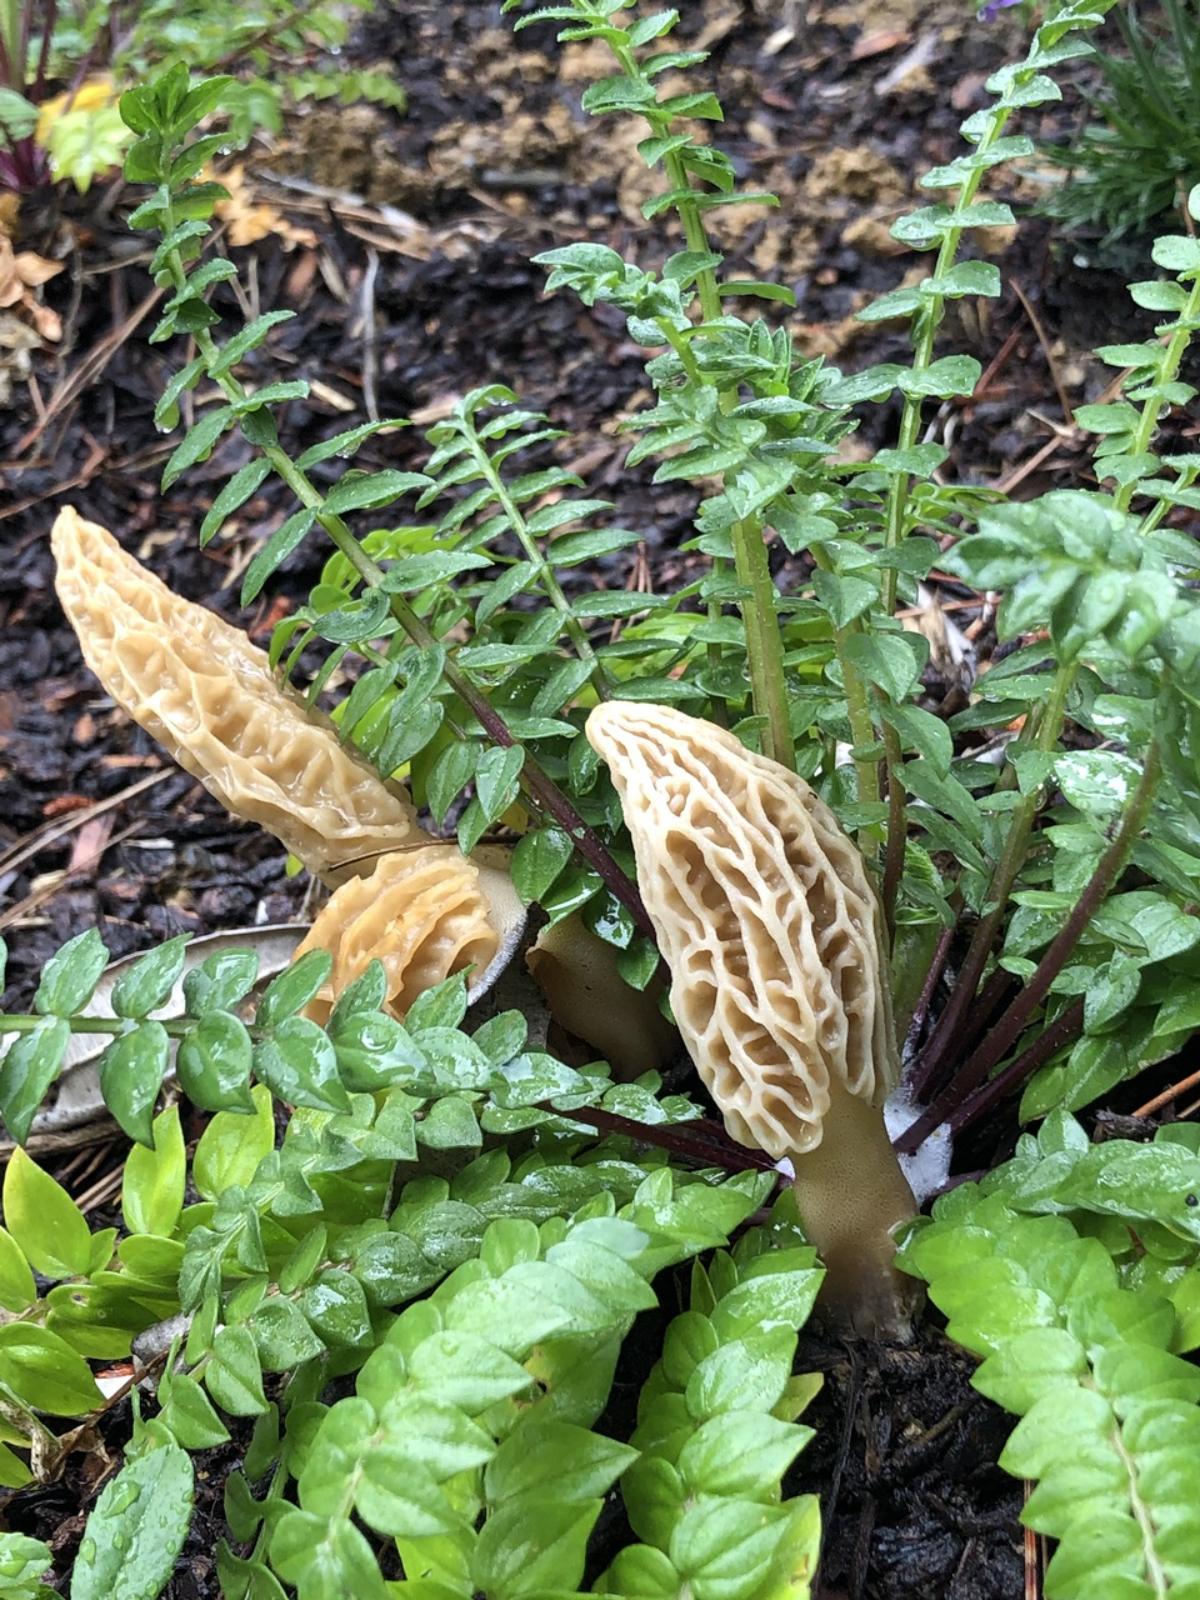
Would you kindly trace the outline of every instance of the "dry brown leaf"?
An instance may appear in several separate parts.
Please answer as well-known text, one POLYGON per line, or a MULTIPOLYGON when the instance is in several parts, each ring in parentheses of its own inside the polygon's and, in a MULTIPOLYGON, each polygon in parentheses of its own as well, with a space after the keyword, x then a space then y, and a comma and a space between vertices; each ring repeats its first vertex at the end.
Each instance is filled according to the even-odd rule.
POLYGON ((256 198, 246 177, 244 163, 239 163, 217 175, 217 180, 228 190, 228 198, 217 202, 215 209, 217 217, 226 225, 228 242, 235 247, 247 246, 270 236, 277 237, 287 245, 315 248, 318 242, 315 233, 292 223, 275 207, 256 198))

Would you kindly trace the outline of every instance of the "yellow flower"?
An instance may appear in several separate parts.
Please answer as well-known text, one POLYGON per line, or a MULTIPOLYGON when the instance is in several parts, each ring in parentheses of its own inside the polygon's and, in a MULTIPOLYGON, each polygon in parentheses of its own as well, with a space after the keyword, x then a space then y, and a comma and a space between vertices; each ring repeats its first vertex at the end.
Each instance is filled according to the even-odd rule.
POLYGON ((54 123, 66 112, 93 111, 105 108, 118 98, 119 93, 110 75, 99 75, 85 80, 73 94, 67 91, 41 104, 35 135, 37 143, 47 146, 54 123))

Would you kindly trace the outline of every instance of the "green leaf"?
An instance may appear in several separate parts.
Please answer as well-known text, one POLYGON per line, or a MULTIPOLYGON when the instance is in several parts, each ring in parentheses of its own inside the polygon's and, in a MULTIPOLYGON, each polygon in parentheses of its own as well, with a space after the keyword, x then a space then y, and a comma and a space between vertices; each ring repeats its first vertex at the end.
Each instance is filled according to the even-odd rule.
POLYGON ((545 826, 523 834, 514 851, 511 863, 512 882, 526 905, 539 901, 553 884, 574 853, 574 846, 567 832, 555 826, 545 826))
POLYGON ((206 1199, 217 1199, 229 1187, 249 1185, 260 1162, 274 1148, 275 1134, 272 1096, 266 1085, 256 1085, 250 1092, 255 1111, 250 1116, 233 1112, 222 1112, 212 1118, 199 1140, 193 1161, 193 1180, 199 1193, 206 1199))
POLYGON ((101 1091, 106 1104, 125 1133, 140 1144, 152 1145, 153 1109, 167 1069, 169 1054, 169 1037, 160 1022, 147 1021, 109 1043, 101 1055, 98 1068, 101 1091))
POLYGON ((177 1072, 180 1086, 195 1106, 207 1111, 239 1110, 249 1112, 253 1110, 250 1088, 252 1045, 248 1031, 240 1019, 226 1011, 209 1011, 180 1041, 177 1057, 177 1072))
POLYGON ((258 958, 255 951, 235 948, 212 954, 183 978, 183 991, 189 1013, 200 1016, 211 1010, 231 1010, 249 993, 257 976, 258 958))
POLYGON ((2 1190, 4 1219, 7 1230, 32 1267, 46 1277, 56 1279, 87 1275, 91 1262, 91 1235, 83 1214, 60 1185, 29 1158, 22 1148, 15 1150, 6 1167, 2 1190))
POLYGON ((509 1435, 487 1465, 484 1490, 490 1504, 498 1506, 525 1494, 567 1503, 580 1503, 602 1497, 639 1454, 636 1450, 581 1427, 533 1414, 509 1435))
POLYGON ((0 1306, 11 1312, 22 1312, 32 1305, 37 1297, 37 1290, 32 1271, 24 1254, 12 1236, 6 1229, 0 1228, 0 1306))
POLYGON ((251 460, 235 473, 218 494, 201 525, 199 539, 201 547, 205 547, 219 531, 227 519, 253 496, 272 470, 268 458, 263 457, 251 460))
POLYGON ((183 968, 188 935, 180 935, 165 942, 124 969, 112 989, 111 1000, 115 1016, 140 1020, 165 1003, 183 968))
POLYGON ((58 1416, 81 1416, 91 1411, 101 1404, 101 1396, 87 1363, 66 1341, 54 1332, 31 1323, 13 1322, 0 1327, 0 1382, 34 1410, 58 1416))
POLYGON ((82 1010, 91 998, 96 985, 108 962, 109 953, 95 929, 90 929, 66 942, 45 964, 33 1002, 36 1012, 62 1017, 68 1017, 82 1010))
POLYGON ((303 1313, 318 1335, 328 1344, 335 1346, 356 1347, 369 1343, 371 1335, 370 1317, 364 1290, 355 1277, 342 1269, 330 1268, 321 1273, 315 1281, 304 1290, 300 1303, 303 1313))
POLYGON ((11 1136, 17 1143, 25 1143, 34 1118, 52 1084, 56 1080, 71 1037, 69 1025, 65 1018, 46 1016, 32 1032, 16 1037, 0 1062, 0 1113, 11 1136))
MULTIPOLYGON (((179 1444, 192 1451, 210 1449, 226 1442, 231 1436, 203 1389, 195 1379, 184 1373, 175 1373, 171 1377, 161 1418, 179 1444)), ((160 1386, 160 1399, 164 1395, 160 1386)))
POLYGON ((71 1600, 146 1600, 161 1593, 170 1579, 190 1527, 194 1496, 194 1472, 186 1451, 170 1444, 128 1460, 118 1475, 104 1488, 88 1519, 72 1572, 71 1600))
POLYGON ((182 1210, 186 1177, 186 1152, 177 1106, 170 1106, 154 1119, 152 1149, 136 1143, 126 1159, 122 1187, 122 1211, 126 1227, 132 1233, 144 1233, 167 1239, 173 1234, 182 1210))
POLYGON ((523 747, 516 745, 506 748, 494 746, 484 750, 478 758, 475 778, 476 794, 487 825, 496 820, 515 801, 518 791, 518 781, 524 764, 525 754, 523 747))
POLYGON ((426 784, 426 795, 431 812, 439 824, 444 821, 452 804, 473 777, 480 750, 478 745, 465 741, 457 741, 448 745, 439 755, 430 771, 426 784))
POLYGON ((604 1502, 600 1499, 578 1502, 539 1498, 537 1505, 537 1534, 531 1539, 529 1506, 521 1502, 501 1505, 485 1522, 477 1541, 472 1562, 472 1577, 476 1589, 500 1600, 546 1591, 563 1594, 577 1591, 582 1583, 588 1539, 604 1502))
POLYGON ((291 1015, 253 1048, 253 1062, 255 1073, 279 1099, 293 1105, 329 1111, 343 1111, 349 1109, 349 1099, 339 1077, 334 1046, 324 1031, 315 1022, 291 1015))
POLYGON ((211 1396, 222 1409, 234 1416, 256 1416, 266 1411, 267 1404, 262 1387, 262 1370, 254 1337, 246 1326, 226 1326, 216 1333, 210 1358, 204 1373, 205 1383, 211 1396))
POLYGON ((688 1440, 678 1458, 677 1467, 689 1490, 693 1493, 773 1502, 780 1482, 797 1455, 812 1436, 812 1430, 757 1411, 725 1412, 702 1424, 688 1440))
POLYGON ((256 1025, 265 1028, 271 1028, 300 1011, 313 999, 328 979, 332 968, 332 959, 328 952, 321 950, 310 950, 302 957, 282 970, 267 988, 259 1004, 255 1017, 256 1025))
POLYGON ((207 460, 222 434, 235 421, 235 414, 230 406, 222 406, 204 413, 200 420, 188 431, 167 462, 161 477, 161 487, 164 492, 171 487, 187 468, 207 460))
POLYGON ((251 1319, 250 1325, 264 1372, 286 1372, 323 1353, 325 1346, 313 1331, 301 1310, 292 1300, 280 1296, 267 1300, 251 1319))
POLYGON ((273 310, 253 319, 224 345, 208 369, 210 376, 217 377, 231 370, 246 354, 263 343, 273 327, 294 317, 296 313, 290 310, 273 310))
POLYGON ((428 488, 431 480, 423 474, 388 470, 368 474, 349 472, 326 497, 323 508, 324 512, 341 516, 358 509, 378 509, 390 504, 406 493, 428 488))
POLYGON ((271 536, 249 564, 244 577, 240 594, 240 603, 244 607, 252 603, 258 596, 272 574, 302 542, 316 522, 316 512, 304 507, 287 518, 271 536))

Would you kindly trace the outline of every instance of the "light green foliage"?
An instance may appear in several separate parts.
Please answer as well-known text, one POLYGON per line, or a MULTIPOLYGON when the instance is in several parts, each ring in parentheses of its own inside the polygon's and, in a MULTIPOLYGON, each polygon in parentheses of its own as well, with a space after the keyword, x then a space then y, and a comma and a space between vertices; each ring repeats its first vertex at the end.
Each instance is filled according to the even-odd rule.
POLYGON ((194 1472, 190 1458, 178 1445, 169 1444, 131 1457, 101 1493, 88 1519, 74 1567, 70 1592, 71 1600, 156 1600, 170 1579, 187 1534, 194 1496, 194 1472))
POLYGON ((40 1581, 51 1565, 52 1557, 49 1547, 40 1541, 18 1534, 7 1532, 0 1535, 0 1594, 7 1600, 52 1600, 55 1592, 40 1581))
MULTIPOLYGON (((297 4, 292 0, 255 0, 249 5, 227 0, 145 0, 128 16, 118 15, 109 0, 77 0, 73 6, 61 6, 53 38, 54 60, 68 67, 86 58, 109 68, 118 84, 138 83, 176 61, 199 73, 235 67, 239 75, 226 100, 238 140, 245 143, 256 130, 281 132, 286 110, 303 101, 372 102, 401 112, 407 103, 403 85, 385 69, 348 69, 334 65, 334 54, 345 46, 355 14, 369 11, 372 0, 351 0, 346 4, 297 4), (315 51, 323 53, 314 65, 302 65, 315 51)), ((85 189, 92 171, 103 170, 121 157, 128 135, 115 107, 69 113, 56 122, 49 147, 57 169, 85 189)))
POLYGON ((703 1600, 751 1600, 758 1596, 803 1596, 815 1571, 820 1523, 814 1497, 781 1498, 780 1480, 813 1433, 795 1421, 812 1391, 810 1379, 793 1375, 797 1330, 806 1319, 823 1276, 812 1251, 785 1217, 794 1203, 790 1194, 778 1203, 774 1225, 745 1234, 733 1252, 717 1252, 708 1264, 693 1266, 691 1305, 666 1330, 662 1355, 642 1391, 632 1445, 642 1453, 623 1475, 622 1488, 631 1525, 643 1542, 626 1547, 597 1585, 602 1593, 696 1594, 703 1600))
POLYGON ((984 1360, 972 1382, 981 1392, 1021 1418, 999 1460, 1005 1469, 1037 1483, 1022 1516, 1027 1525, 1060 1541, 1044 1577, 1047 1600, 1088 1600, 1100 1596, 1162 1597, 1187 1592, 1200 1559, 1200 1528, 1195 1513, 1200 1437, 1200 1372, 1178 1355, 1200 1343, 1197 1315, 1200 1161, 1195 1128, 1164 1128, 1150 1145, 1118 1140, 1091 1147, 1077 1123, 1057 1112, 1036 1137, 1024 1136, 1015 1158, 978 1184, 965 1185, 936 1203, 933 1219, 917 1223, 900 1252, 900 1265, 927 1281, 931 1299, 947 1314, 949 1335, 984 1360))

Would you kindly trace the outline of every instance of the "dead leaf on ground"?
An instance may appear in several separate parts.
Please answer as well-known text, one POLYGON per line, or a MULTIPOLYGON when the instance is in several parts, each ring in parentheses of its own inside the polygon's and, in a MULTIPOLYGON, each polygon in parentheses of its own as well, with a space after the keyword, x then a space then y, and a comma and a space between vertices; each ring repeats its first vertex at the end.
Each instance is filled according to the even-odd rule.
POLYGON ((0 233, 0 309, 20 308, 28 318, 39 338, 48 342, 54 342, 61 338, 62 329, 60 317, 33 292, 63 270, 62 263, 50 260, 31 251, 14 252, 11 239, 0 233))
POLYGON ((239 163, 217 175, 217 180, 228 190, 228 198, 217 202, 215 209, 217 217, 226 225, 228 242, 235 247, 244 247, 271 236, 278 238, 287 245, 315 248, 318 242, 315 233, 291 223, 276 207, 257 199, 245 174, 244 163, 239 163))

